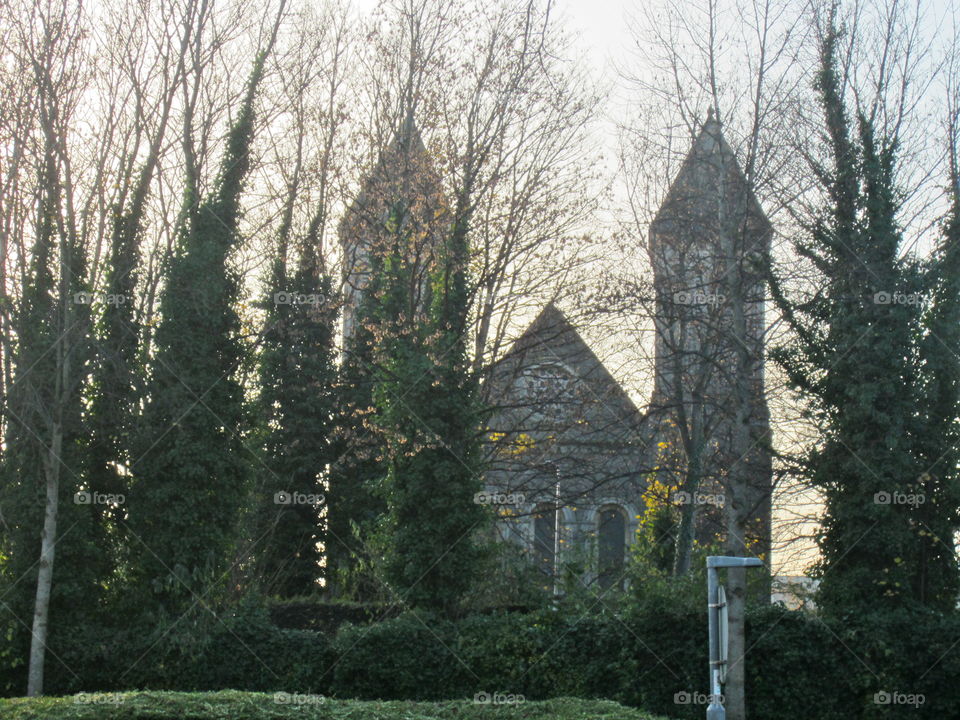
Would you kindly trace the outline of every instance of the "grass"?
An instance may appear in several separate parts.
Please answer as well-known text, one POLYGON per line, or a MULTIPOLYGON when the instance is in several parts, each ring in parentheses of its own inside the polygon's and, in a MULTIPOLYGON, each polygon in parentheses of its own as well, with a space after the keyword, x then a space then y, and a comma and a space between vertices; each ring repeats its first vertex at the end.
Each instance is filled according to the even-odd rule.
POLYGON ((337 700, 316 696, 221 691, 212 693, 146 692, 114 693, 91 693, 62 697, 0 699, 0 718, 7 720, 286 720, 290 719, 309 720, 476 720, 494 718, 501 720, 665 720, 635 709, 627 708, 614 702, 565 698, 536 702, 520 702, 512 704, 485 704, 468 700, 449 701, 432 703, 397 701, 390 702, 337 700))

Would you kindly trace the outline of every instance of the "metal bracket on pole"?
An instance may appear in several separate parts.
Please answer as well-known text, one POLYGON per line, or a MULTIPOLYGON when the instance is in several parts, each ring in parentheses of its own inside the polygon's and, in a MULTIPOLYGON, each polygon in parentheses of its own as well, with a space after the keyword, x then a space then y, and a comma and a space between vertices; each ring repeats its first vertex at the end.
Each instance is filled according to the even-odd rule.
POLYGON ((725 610, 726 602, 719 584, 717 571, 721 568, 760 567, 764 563, 758 558, 722 556, 708 556, 706 560, 707 569, 708 603, 709 652, 710 662, 710 701, 706 711, 706 720, 725 720, 726 716, 722 701, 722 685, 725 681, 727 656, 726 648, 721 646, 727 643, 726 633, 721 631, 721 609, 725 610))

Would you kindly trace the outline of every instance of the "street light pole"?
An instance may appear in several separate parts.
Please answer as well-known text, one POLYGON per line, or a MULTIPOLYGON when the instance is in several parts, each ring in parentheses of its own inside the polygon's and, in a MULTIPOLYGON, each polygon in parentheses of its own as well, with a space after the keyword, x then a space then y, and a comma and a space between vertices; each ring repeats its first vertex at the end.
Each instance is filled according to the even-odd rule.
POLYGON ((725 607, 721 607, 718 568, 745 568, 762 566, 762 561, 758 558, 753 558, 722 556, 708 556, 706 560, 707 570, 709 648, 710 668, 710 701, 706 711, 706 720, 725 720, 726 716, 725 709, 722 703, 722 671, 726 661, 724 648, 721 648, 720 633, 721 611, 725 611, 725 607))

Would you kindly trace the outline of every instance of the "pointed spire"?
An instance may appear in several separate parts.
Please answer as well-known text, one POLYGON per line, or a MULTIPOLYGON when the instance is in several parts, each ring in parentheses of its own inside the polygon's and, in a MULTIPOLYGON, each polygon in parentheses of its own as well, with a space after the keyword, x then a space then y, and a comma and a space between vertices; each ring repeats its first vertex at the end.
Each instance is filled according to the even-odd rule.
POLYGON ((742 207, 758 224, 769 227, 769 223, 754 195, 733 151, 724 138, 716 109, 711 106, 701 127, 651 226, 651 230, 655 231, 665 223, 689 224, 692 219, 717 202, 717 192, 720 188, 731 203, 730 207, 742 207))
POLYGON ((424 153, 426 149, 416 123, 414 109, 409 107, 399 127, 395 142, 395 145, 401 153, 424 153))
POLYGON ((707 133, 714 136, 721 137, 721 123, 719 117, 719 111, 712 106, 710 106, 707 111, 707 115, 706 119, 702 125, 700 135, 707 133))

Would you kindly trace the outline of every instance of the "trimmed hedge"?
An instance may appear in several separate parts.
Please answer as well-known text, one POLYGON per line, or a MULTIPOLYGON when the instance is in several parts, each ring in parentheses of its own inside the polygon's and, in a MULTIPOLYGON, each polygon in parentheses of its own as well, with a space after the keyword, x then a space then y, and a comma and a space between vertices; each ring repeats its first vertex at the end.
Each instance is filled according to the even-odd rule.
MULTIPOLYGON (((186 628, 182 622, 170 632, 112 634, 92 626, 46 663, 50 693, 139 689, 283 691, 372 700, 442 700, 473 697, 477 692, 519 694, 532 701, 564 696, 608 699, 663 715, 691 720, 703 717, 704 705, 682 700, 707 689, 706 614, 667 603, 633 604, 618 612, 539 611, 472 615, 456 621, 438 619, 424 613, 408 613, 373 624, 344 624, 335 635, 277 628, 261 608, 186 628), (80 676, 64 671, 59 659, 80 676)), ((907 711, 917 719, 952 717, 960 703, 960 687, 953 680, 960 675, 960 619, 907 613, 829 625, 812 615, 775 606, 751 609, 747 619, 747 694, 752 717, 764 718, 801 708, 811 720, 869 719, 901 716, 907 711), (923 696, 922 704, 906 707, 896 699, 923 696)))
POLYGON ((131 693, 112 695, 105 694, 55 698, 0 700, 0 716, 7 720, 288 720, 294 718, 306 720, 479 720, 493 715, 502 720, 625 720, 658 720, 654 716, 610 702, 560 699, 539 703, 522 703, 496 706, 468 701, 437 703, 338 701, 316 696, 273 695, 237 692, 199 693, 131 693))
POLYGON ((79 635, 54 657, 47 658, 48 691, 57 695, 83 691, 116 691, 134 689, 196 691, 239 689, 250 691, 273 691, 294 688, 303 693, 319 693, 327 690, 336 656, 326 636, 320 633, 279 629, 269 621, 266 610, 249 610, 231 616, 205 619, 192 626, 183 621, 169 629, 139 634, 133 629, 113 634, 92 627, 79 635))
POLYGON ((315 631, 334 635, 340 626, 348 623, 357 624, 364 624, 397 617, 401 612, 401 608, 389 605, 367 604, 344 602, 333 602, 308 598, 292 598, 294 599, 270 600, 267 605, 270 619, 276 626, 285 629, 315 631))

